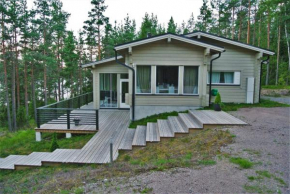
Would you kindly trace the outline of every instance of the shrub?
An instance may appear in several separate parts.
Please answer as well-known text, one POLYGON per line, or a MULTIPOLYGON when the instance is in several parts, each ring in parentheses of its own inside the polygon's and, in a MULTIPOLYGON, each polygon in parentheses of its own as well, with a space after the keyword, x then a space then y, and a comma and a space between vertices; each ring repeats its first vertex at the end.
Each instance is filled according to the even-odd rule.
POLYGON ((59 146, 57 142, 57 134, 55 133, 53 134, 52 143, 50 149, 51 153, 52 152, 57 149, 59 148, 59 146))
POLYGON ((242 168, 247 169, 251 168, 253 165, 254 164, 250 161, 246 159, 237 157, 238 158, 233 158, 235 157, 231 158, 230 157, 230 162, 238 165, 242 168))
POLYGON ((216 98, 215 97, 215 102, 213 103, 217 104, 221 104, 221 97, 219 92, 218 91, 216 98))

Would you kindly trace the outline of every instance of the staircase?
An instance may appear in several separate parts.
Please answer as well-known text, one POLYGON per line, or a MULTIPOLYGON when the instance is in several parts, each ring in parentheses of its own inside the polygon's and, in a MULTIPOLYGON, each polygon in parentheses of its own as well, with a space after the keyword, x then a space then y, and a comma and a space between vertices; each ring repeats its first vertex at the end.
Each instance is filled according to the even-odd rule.
POLYGON ((203 129, 203 123, 196 118, 190 113, 179 113, 179 116, 169 116, 167 120, 157 120, 157 123, 147 123, 147 126, 140 126, 138 125, 136 129, 132 129, 128 128, 125 133, 122 141, 119 147, 119 150, 132 150, 133 147, 139 147, 146 146, 146 143, 155 143, 159 142, 163 139, 168 138, 172 138, 178 135, 189 134, 190 131, 203 129))
POLYGON ((101 164, 110 162, 110 153, 109 149, 110 139, 114 142, 113 151, 113 159, 116 160, 118 156, 118 150, 131 150, 135 147, 142 147, 146 146, 146 143, 155 143, 159 142, 163 139, 176 137, 176 136, 188 134, 192 131, 200 130, 209 125, 245 125, 248 124, 224 112, 206 111, 189 111, 189 113, 181 113, 177 116, 170 116, 165 120, 157 120, 157 123, 148 122, 146 126, 139 126, 135 129, 126 128, 126 125, 118 120, 105 123, 105 128, 97 133, 82 149, 58 149, 53 152, 34 152, 27 156, 21 155, 11 155, 5 158, 0 158, 0 169, 12 170, 30 167, 39 167, 44 164, 63 163, 68 163, 85 164, 94 163, 101 164))

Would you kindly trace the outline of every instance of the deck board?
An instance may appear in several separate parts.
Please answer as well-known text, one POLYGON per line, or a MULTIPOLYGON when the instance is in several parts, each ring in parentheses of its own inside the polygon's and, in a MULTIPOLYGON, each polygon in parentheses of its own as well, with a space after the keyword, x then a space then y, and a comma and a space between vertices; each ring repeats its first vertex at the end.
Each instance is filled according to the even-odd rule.
POLYGON ((132 144, 134 146, 146 146, 146 126, 137 126, 136 130, 132 144))
POLYGON ((136 130, 134 129, 132 129, 128 128, 125 133, 124 138, 123 138, 121 143, 119 147, 120 150, 132 150, 132 144, 134 136, 136 130))
POLYGON ((157 121, 157 125, 159 130, 160 137, 174 137, 174 133, 171 128, 169 122, 166 120, 162 120, 158 119, 157 121))
POLYGON ((157 126, 157 124, 155 123, 147 123, 146 134, 146 141, 149 142, 158 142, 160 141, 160 137, 159 132, 157 126))

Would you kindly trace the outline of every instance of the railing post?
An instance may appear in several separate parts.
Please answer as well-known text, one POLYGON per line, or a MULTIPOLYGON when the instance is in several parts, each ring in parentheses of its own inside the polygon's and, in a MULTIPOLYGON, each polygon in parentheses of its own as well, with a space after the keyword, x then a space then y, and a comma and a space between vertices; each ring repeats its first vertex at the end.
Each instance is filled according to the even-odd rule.
POLYGON ((88 104, 88 95, 86 93, 86 104, 88 104))
POLYGON ((113 163, 113 141, 111 138, 110 143, 110 163, 113 163))
POLYGON ((37 128, 40 128, 40 113, 39 109, 36 109, 37 119, 36 123, 37 121, 37 128))
POLYGON ((97 109, 96 112, 96 130, 99 130, 99 113, 97 109))
POLYGON ((70 110, 67 110, 67 129, 70 129, 70 110))
POLYGON ((81 97, 78 97, 78 108, 82 107, 81 106, 81 97))

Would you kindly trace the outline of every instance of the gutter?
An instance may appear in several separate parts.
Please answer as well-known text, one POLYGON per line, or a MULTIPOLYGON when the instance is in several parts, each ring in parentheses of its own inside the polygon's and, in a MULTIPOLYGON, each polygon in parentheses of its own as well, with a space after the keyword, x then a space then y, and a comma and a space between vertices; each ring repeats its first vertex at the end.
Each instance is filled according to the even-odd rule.
POLYGON ((261 83, 262 75, 262 64, 263 66, 264 62, 268 62, 266 64, 270 63, 269 62, 269 60, 270 56, 268 54, 267 59, 261 61, 260 75, 260 79, 259 92, 259 102, 260 104, 261 94, 261 87, 262 89, 261 85, 262 81, 261 83))
POLYGON ((209 107, 211 103, 211 96, 212 96, 211 92, 212 88, 211 90, 212 86, 212 69, 213 61, 216 60, 221 57, 221 52, 219 52, 217 57, 212 59, 210 62, 210 74, 209 89, 209 107))
POLYGON ((119 64, 131 70, 133 74, 132 87, 132 121, 136 120, 135 119, 135 69, 119 61, 118 60, 118 54, 116 49, 114 49, 115 53, 115 61, 119 64))

